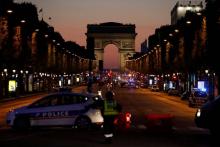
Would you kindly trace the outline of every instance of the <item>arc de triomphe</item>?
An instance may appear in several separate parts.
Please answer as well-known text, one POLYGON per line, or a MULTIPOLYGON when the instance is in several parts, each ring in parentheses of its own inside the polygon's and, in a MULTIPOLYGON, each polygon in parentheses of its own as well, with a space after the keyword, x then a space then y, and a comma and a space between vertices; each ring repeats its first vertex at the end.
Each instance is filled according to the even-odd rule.
POLYGON ((87 38, 92 37, 94 38, 94 52, 96 60, 96 66, 98 69, 100 61, 104 61, 104 49, 107 45, 112 44, 113 44, 118 48, 119 56, 120 67, 119 71, 125 71, 125 61, 129 58, 127 57, 133 56, 134 53, 135 55, 135 38, 137 34, 136 35, 135 29, 135 25, 131 24, 124 24, 113 22, 106 22, 108 23, 95 24, 91 24, 87 25, 87 38))

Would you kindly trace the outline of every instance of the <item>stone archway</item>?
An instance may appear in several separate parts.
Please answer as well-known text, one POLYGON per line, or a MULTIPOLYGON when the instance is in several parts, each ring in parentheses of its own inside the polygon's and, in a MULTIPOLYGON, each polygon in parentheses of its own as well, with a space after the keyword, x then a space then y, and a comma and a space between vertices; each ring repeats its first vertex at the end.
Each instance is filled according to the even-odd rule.
POLYGON ((117 46, 113 44, 109 44, 104 47, 104 51, 103 55, 104 57, 103 68, 106 69, 116 70, 120 69, 119 66, 120 66, 119 63, 119 55, 118 51, 119 53, 118 49, 119 50, 117 46))
POLYGON ((135 38, 137 34, 136 35, 135 29, 135 25, 131 24, 124 24, 112 22, 106 22, 108 23, 96 24, 89 24, 87 27, 87 38, 92 37, 94 38, 94 52, 96 60, 96 66, 98 69, 99 65, 98 65, 100 60, 103 61, 104 57, 104 49, 107 45, 112 44, 113 44, 118 48, 119 56, 120 60, 119 58, 120 71, 125 71, 125 62, 128 58, 128 57, 133 55, 134 53, 135 55, 135 38))

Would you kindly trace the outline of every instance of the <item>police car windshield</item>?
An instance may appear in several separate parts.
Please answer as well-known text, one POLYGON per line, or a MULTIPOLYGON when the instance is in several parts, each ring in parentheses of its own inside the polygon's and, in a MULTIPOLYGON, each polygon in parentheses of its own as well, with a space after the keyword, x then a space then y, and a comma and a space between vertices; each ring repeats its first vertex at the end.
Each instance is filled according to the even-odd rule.
POLYGON ((69 94, 71 93, 64 93, 66 94, 62 93, 64 94, 55 94, 46 96, 30 105, 28 106, 31 107, 46 107, 50 106, 65 105, 77 104, 84 103, 87 101, 88 101, 89 97, 88 97, 84 95, 73 93, 69 94))

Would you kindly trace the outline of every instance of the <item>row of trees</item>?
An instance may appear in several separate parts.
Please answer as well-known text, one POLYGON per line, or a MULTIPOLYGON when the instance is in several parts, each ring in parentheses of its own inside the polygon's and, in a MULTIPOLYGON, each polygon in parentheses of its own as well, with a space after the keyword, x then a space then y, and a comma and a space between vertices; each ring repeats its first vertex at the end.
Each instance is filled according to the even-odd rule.
POLYGON ((88 43, 86 48, 72 41, 65 41, 59 32, 55 32, 53 27, 43 20, 38 20, 38 11, 36 6, 30 3, 14 3, 13 0, 1 0, 0 3, 0 98, 7 97, 29 93, 51 90, 53 86, 59 85, 61 86, 72 85, 79 82, 80 74, 83 72, 90 70, 90 71, 94 68, 95 64, 92 50, 94 46, 92 43, 88 43))
POLYGON ((178 21, 177 25, 167 25, 156 29, 155 34, 151 35, 148 39, 148 52, 132 58, 126 63, 128 68, 142 73, 148 74, 152 74, 163 75, 177 73, 183 73, 186 75, 194 74, 198 77, 200 76, 208 70, 210 74, 214 75, 217 82, 220 75, 220 66, 218 63, 218 50, 220 47, 219 40, 220 26, 219 20, 220 16, 220 12, 219 1, 215 0, 211 1, 207 0, 206 5, 206 9, 200 13, 190 12, 186 13, 185 17, 178 21))
POLYGON ((9 68, 16 69, 31 70, 35 72, 45 72, 57 74, 65 73, 75 73, 83 71, 89 69, 85 63, 89 61, 89 54, 87 50, 83 47, 79 45, 72 41, 65 41, 59 32, 55 32, 53 27, 51 26, 43 20, 38 20, 38 14, 37 7, 30 3, 24 3, 18 4, 13 2, 13 0, 1 0, 0 11, 0 21, 1 25, 0 34, 1 34, 0 41, 0 57, 1 69, 9 68))

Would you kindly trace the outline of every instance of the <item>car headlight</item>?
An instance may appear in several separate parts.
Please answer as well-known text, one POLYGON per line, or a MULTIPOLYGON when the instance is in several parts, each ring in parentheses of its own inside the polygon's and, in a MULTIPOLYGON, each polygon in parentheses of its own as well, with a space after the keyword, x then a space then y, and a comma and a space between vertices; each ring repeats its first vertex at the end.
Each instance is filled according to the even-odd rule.
POLYGON ((201 116, 201 109, 198 109, 196 113, 196 116, 199 117, 201 116))
POLYGON ((96 100, 100 99, 98 97, 94 97, 94 100, 98 101, 96 100))
POLYGON ((97 115, 101 115, 101 112, 98 110, 96 110, 94 114, 97 115))

